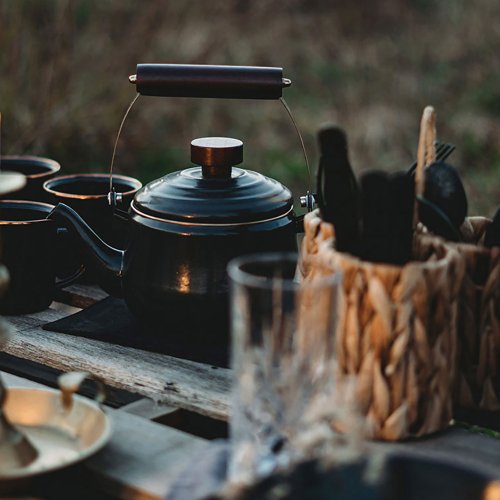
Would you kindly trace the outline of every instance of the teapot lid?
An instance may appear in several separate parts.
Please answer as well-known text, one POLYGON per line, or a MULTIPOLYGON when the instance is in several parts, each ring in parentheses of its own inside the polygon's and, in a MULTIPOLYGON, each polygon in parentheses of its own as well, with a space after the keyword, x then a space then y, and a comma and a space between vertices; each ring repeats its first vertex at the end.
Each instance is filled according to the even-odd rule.
POLYGON ((168 174, 149 183, 137 193, 131 207, 134 212, 145 217, 168 221, 198 224, 238 224, 262 221, 283 216, 292 210, 293 202, 291 191, 277 181, 256 172, 234 167, 243 161, 243 143, 236 139, 220 137, 208 137, 192 140, 191 145, 191 159, 197 166, 168 174))

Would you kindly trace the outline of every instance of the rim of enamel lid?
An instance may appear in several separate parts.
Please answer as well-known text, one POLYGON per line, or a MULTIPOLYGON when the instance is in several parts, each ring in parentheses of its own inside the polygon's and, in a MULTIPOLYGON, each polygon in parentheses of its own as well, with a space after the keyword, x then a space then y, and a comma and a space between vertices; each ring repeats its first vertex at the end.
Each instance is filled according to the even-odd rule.
POLYGON ((140 215, 158 220, 197 224, 241 224, 258 222, 280 217, 292 211, 293 199, 290 190, 277 181, 254 171, 244 169, 233 166, 243 160, 243 143, 237 139, 215 137, 196 139, 191 143, 192 160, 204 164, 168 174, 148 184, 138 192, 131 206, 132 210, 140 215))

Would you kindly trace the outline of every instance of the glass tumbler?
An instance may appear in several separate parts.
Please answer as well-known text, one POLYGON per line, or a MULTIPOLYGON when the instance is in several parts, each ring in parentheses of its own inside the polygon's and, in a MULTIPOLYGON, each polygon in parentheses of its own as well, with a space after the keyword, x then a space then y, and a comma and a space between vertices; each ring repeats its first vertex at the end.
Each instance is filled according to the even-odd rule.
POLYGON ((304 451, 305 436, 314 434, 314 427, 330 420, 335 388, 335 330, 337 301, 341 274, 312 277, 300 282, 296 278, 297 254, 272 253, 244 256, 230 262, 228 269, 231 285, 231 318, 233 386, 232 412, 230 425, 231 453, 229 468, 229 481, 237 483, 250 483, 300 459, 304 451))

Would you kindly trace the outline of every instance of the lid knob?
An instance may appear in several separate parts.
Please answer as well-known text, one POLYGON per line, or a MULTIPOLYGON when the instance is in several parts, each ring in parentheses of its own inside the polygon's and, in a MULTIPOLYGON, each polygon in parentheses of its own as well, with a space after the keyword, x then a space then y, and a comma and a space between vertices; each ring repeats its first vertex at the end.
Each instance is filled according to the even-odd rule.
POLYGON ((243 160, 243 142, 237 139, 221 137, 206 137, 196 139, 191 142, 191 161, 195 164, 202 166, 202 173, 204 177, 219 178, 231 178, 231 167, 235 165, 240 164, 243 160))

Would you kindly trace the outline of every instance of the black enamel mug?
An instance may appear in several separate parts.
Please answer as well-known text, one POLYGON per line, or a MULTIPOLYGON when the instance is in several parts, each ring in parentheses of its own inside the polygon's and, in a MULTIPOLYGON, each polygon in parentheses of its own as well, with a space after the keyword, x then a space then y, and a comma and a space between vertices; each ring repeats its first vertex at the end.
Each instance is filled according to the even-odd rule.
MULTIPOLYGON (((128 226, 120 215, 108 204, 108 197, 110 182, 110 174, 94 173, 85 173, 59 176, 46 181, 43 186, 47 201, 54 204, 63 203, 74 209, 95 229, 98 234, 102 234, 111 245, 118 248, 124 248, 128 240, 128 226)), ((113 189, 122 197, 118 208, 123 211, 127 211, 135 194, 142 186, 140 181, 131 177, 113 174, 113 189)))
POLYGON ((24 175, 26 179, 26 183, 23 188, 15 192, 0 197, 0 199, 11 199, 41 201, 47 201, 47 197, 42 185, 58 172, 61 167, 59 163, 51 159, 33 156, 2 156, 0 159, 0 165, 3 170, 11 171, 20 173, 24 175))
MULTIPOLYGON (((97 173, 83 173, 55 177, 45 182, 43 186, 48 202, 53 204, 64 203, 72 208, 91 224, 98 234, 103 234, 109 243, 115 248, 125 248, 129 240, 129 228, 128 221, 123 215, 128 209, 131 201, 136 193, 142 186, 141 182, 134 178, 121 175, 113 175, 113 189, 120 195, 121 199, 118 209, 112 208, 108 202, 110 179, 109 174, 97 173)), ((70 238, 66 242, 67 248, 58 264, 58 277, 64 276, 81 263, 83 259, 81 248, 76 239, 70 238)), ((86 269, 85 274, 80 281, 91 285, 97 281, 95 274, 92 270, 86 269)))
POLYGON ((0 259, 9 271, 10 281, 6 294, 0 299, 0 312, 4 314, 22 314, 40 311, 48 307, 54 298, 57 289, 65 287, 77 279, 83 273, 81 268, 74 269, 66 278, 56 281, 56 267, 60 244, 67 238, 65 229, 47 217, 54 207, 46 203, 18 200, 0 200, 0 259))

